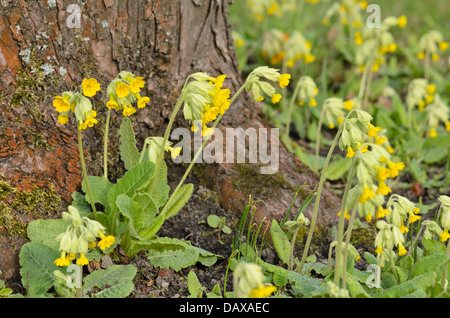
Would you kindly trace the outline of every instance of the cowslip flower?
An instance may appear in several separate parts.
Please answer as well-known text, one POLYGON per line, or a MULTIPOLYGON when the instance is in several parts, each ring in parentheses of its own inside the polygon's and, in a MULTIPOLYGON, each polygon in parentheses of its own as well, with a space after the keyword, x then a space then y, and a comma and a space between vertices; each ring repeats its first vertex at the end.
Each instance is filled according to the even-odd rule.
POLYGON ((59 249, 61 252, 61 256, 53 262, 54 264, 61 267, 70 265, 73 260, 76 259, 76 265, 87 265, 89 261, 86 255, 89 249, 95 247, 95 240, 98 236, 102 238, 99 243, 99 247, 102 249, 112 246, 115 241, 115 237, 110 235, 106 236, 104 233, 105 227, 98 222, 90 219, 87 217, 81 217, 77 209, 72 206, 68 206, 68 212, 63 212, 62 215, 63 220, 67 223, 66 231, 57 236, 56 238, 59 242, 59 249))
POLYGON ((267 297, 277 290, 275 286, 268 286, 264 285, 265 276, 262 272, 262 268, 258 264, 243 262, 241 262, 237 265, 233 275, 234 297, 238 298, 261 297, 267 297))
POLYGON ((319 91, 313 79, 309 76, 302 76, 299 80, 297 84, 298 88, 297 97, 297 103, 301 106, 302 106, 306 103, 308 103, 310 107, 316 107, 317 105, 315 98, 319 92, 319 91))
POLYGON ((255 69, 248 77, 246 83, 246 90, 252 92, 255 101, 264 101, 264 94, 277 101, 281 100, 281 95, 276 93, 276 89, 274 87, 270 82, 277 82, 280 88, 284 88, 288 86, 290 81, 291 75, 289 74, 281 74, 277 69, 266 67, 268 66, 263 66, 255 69), (265 79, 269 81, 260 80, 265 79))
POLYGON ((443 229, 442 233, 440 235, 440 241, 443 242, 447 241, 450 236, 449 232, 450 226, 450 197, 445 195, 441 195, 438 199, 441 203, 442 215, 440 222, 443 229))
POLYGON ((432 103, 426 106, 427 117, 426 115, 426 123, 428 127, 429 131, 429 137, 437 137, 437 132, 436 130, 440 123, 444 123, 446 130, 449 131, 448 126, 450 126, 449 121, 450 123, 450 109, 442 100, 439 94, 436 94, 434 99, 432 103))
POLYGON ((95 96, 98 91, 100 91, 101 87, 100 83, 95 79, 94 78, 90 78, 88 79, 84 79, 82 82, 82 90, 84 95, 88 97, 92 97, 95 96))
POLYGON ((142 77, 137 77, 133 74, 126 71, 121 71, 111 82, 108 86, 106 94, 109 99, 105 106, 109 109, 115 109, 122 112, 123 115, 127 117, 133 115, 137 110, 133 105, 135 102, 138 108, 144 108, 150 102, 150 98, 146 96, 141 96, 141 89, 145 86, 145 82, 142 77))
POLYGON ((74 113, 78 126, 78 130, 83 130, 93 126, 98 123, 96 118, 97 114, 95 110, 93 110, 91 101, 79 93, 65 92, 60 96, 56 96, 53 102, 55 109, 60 113, 58 117, 58 122, 63 125, 67 123, 69 119, 68 117, 70 113, 74 113))
POLYGON ((181 100, 184 104, 183 111, 185 119, 191 123, 191 128, 194 132, 201 128, 202 130, 202 136, 207 136, 213 133, 213 129, 206 125, 216 120, 219 116, 224 114, 229 107, 231 103, 229 99, 230 95, 230 89, 223 89, 223 85, 226 75, 221 75, 215 78, 205 73, 196 73, 190 76, 196 79, 188 83, 181 93, 181 100), (201 122, 201 126, 197 125, 201 122))
POLYGON ((444 37, 443 37, 442 33, 436 30, 431 30, 420 37, 418 45, 419 51, 417 54, 417 59, 421 60, 425 59, 427 55, 430 56, 433 61, 438 61, 440 58, 438 52, 441 51, 447 50, 448 46, 448 42, 444 41, 444 37))
MULTIPOLYGON (((148 156, 149 160, 155 163, 157 162, 158 154, 160 153, 164 139, 165 138, 159 137, 150 137, 145 140, 145 144, 148 149, 148 156)), ((165 151, 171 152, 170 153, 172 158, 174 159, 178 157, 179 156, 182 149, 181 147, 177 147, 173 148, 172 146, 172 142, 168 141, 167 141, 165 145, 165 151)))

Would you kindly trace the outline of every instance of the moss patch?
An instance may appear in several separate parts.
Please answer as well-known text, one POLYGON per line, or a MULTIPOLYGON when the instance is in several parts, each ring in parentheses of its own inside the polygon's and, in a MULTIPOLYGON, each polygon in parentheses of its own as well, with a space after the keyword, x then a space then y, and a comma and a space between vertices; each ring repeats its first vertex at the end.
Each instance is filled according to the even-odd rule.
POLYGON ((58 214, 58 210, 61 198, 55 191, 52 185, 48 184, 42 187, 35 187, 29 191, 19 191, 4 180, 0 180, 0 233, 4 236, 13 236, 18 235, 26 237, 26 232, 27 224, 31 219, 47 218, 58 214))

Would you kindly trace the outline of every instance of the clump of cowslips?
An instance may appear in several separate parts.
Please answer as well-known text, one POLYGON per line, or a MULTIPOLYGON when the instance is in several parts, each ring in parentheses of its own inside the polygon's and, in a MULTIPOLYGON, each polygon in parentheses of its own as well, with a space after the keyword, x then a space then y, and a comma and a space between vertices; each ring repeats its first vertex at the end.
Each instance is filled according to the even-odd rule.
POLYGON ((306 103, 311 107, 316 107, 317 105, 316 97, 319 91, 313 79, 309 76, 303 76, 299 79, 298 86, 298 90, 296 98, 297 100, 298 105, 302 106, 306 103))
POLYGON ((383 128, 374 126, 370 123, 372 118, 367 112, 355 109, 358 117, 345 120, 342 124, 342 135, 339 144, 340 148, 347 151, 346 158, 354 158, 355 162, 356 176, 357 184, 350 192, 348 202, 347 200, 344 214, 355 205, 360 216, 365 218, 368 223, 375 217, 378 219, 384 217, 388 211, 383 208, 384 197, 393 191, 386 183, 387 179, 397 177, 399 173, 405 166, 403 162, 397 162, 391 161, 391 154, 382 145, 388 139, 377 135, 383 128))
POLYGON ((135 102, 138 108, 143 108, 150 102, 150 98, 145 96, 140 96, 141 89, 145 86, 145 82, 142 77, 137 77, 133 74, 126 71, 121 71, 111 82, 108 86, 106 94, 109 100, 105 106, 109 109, 121 110, 124 116, 129 116, 135 113, 136 109, 133 105, 135 102))
POLYGON ((260 298, 267 297, 277 290, 276 286, 270 285, 264 285, 265 277, 260 266, 253 263, 241 262, 237 265, 233 275, 234 297, 239 298, 260 298))
POLYGON ((448 42, 445 41, 442 33, 436 30, 431 30, 420 37, 418 45, 419 51, 416 56, 419 60, 423 60, 429 58, 434 61, 438 61, 440 58, 438 52, 447 50, 449 46, 448 42))
POLYGON ((270 82, 277 82, 280 88, 284 88, 288 86, 291 76, 290 74, 282 74, 277 70, 266 66, 262 66, 255 69, 248 77, 247 82, 246 90, 251 91, 253 95, 253 99, 256 101, 263 101, 265 95, 271 98, 272 103, 277 103, 281 100, 281 96, 270 82), (260 80, 265 78, 267 81, 260 80))
POLYGON ((427 80, 422 78, 414 79, 408 84, 408 90, 406 98, 406 103, 409 111, 413 109, 413 108, 417 107, 420 112, 424 111, 426 105, 430 104, 434 101, 434 97, 436 90, 435 84, 429 84, 427 80))
POLYGON ((110 235, 105 235, 105 227, 98 222, 87 217, 81 217, 77 209, 72 206, 68 207, 69 212, 63 212, 62 215, 63 220, 67 223, 66 231, 58 235, 57 239, 60 244, 59 249, 61 252, 61 256, 53 262, 57 265, 61 267, 70 265, 73 260, 76 259, 76 265, 87 265, 89 262, 86 256, 86 254, 90 248, 94 248, 98 246, 101 250, 111 247, 115 241, 115 237, 110 235), (98 237, 100 240, 97 242, 98 237))
POLYGON ((263 21, 266 15, 270 16, 275 14, 279 15, 281 14, 280 7, 277 1, 278 0, 247 0, 247 6, 250 12, 250 15, 255 18, 259 21, 263 21))
POLYGON ((389 212, 386 216, 386 221, 395 226, 403 233, 409 232, 409 228, 403 224, 405 223, 412 224, 421 219, 419 213, 420 209, 412 202, 406 198, 397 194, 393 194, 389 199, 387 203, 387 208, 389 212))
POLYGON ((221 75, 215 78, 210 76, 205 73, 196 73, 190 76, 196 80, 194 81, 190 81, 182 91, 181 101, 184 105, 183 111, 185 119, 191 123, 191 127, 193 131, 197 131, 198 129, 202 129, 202 136, 210 136, 214 130, 206 125, 215 121, 219 115, 223 115, 230 105, 230 89, 223 89, 223 83, 226 77, 225 75, 221 75), (200 128, 197 123, 202 123, 200 128))
POLYGON ((79 131, 80 130, 84 130, 97 124, 98 122, 96 118, 97 114, 93 109, 91 101, 87 97, 93 97, 100 89, 100 84, 93 78, 83 80, 81 89, 82 93, 78 92, 73 92, 67 91, 62 93, 61 96, 56 96, 53 101, 53 105, 58 113, 58 122, 64 126, 69 120, 70 113, 74 113, 79 131))
POLYGON ((333 2, 329 8, 326 12, 324 17, 322 20, 322 25, 329 25, 333 16, 338 16, 341 25, 350 25, 353 27, 358 28, 363 25, 362 11, 366 9, 368 5, 366 1, 342 0, 333 2))
POLYGON ((371 72, 377 72, 381 65, 386 62, 386 54, 395 52, 398 49, 390 29, 396 26, 403 28, 407 25, 407 20, 405 16, 395 17, 391 16, 384 19, 381 24, 380 28, 365 28, 361 31, 355 32, 355 42, 358 47, 355 54, 355 63, 359 69, 360 72, 364 72, 368 67, 371 72))
POLYGON ((283 49, 284 53, 285 51, 284 57, 285 65, 288 67, 294 67, 295 63, 300 60, 303 60, 306 65, 315 61, 315 56, 311 52, 312 46, 310 42, 303 36, 303 34, 298 31, 294 31, 288 39, 284 42, 283 49))
POLYGON ((383 220, 379 220, 376 224, 378 231, 377 235, 374 242, 374 246, 376 247, 377 260, 380 267, 384 267, 385 263, 393 258, 395 254, 394 249, 396 247, 398 248, 398 252, 400 256, 405 255, 407 252, 404 246, 404 236, 400 229, 394 225, 390 224, 383 220))
POLYGON ((436 94, 434 98, 433 102, 426 107, 427 116, 426 118, 426 122, 428 129, 428 136, 432 138, 437 137, 437 128, 441 122, 445 124, 445 128, 447 132, 450 132, 450 110, 448 106, 442 100, 439 94, 436 94))
POLYGON ((286 54, 284 44, 289 38, 289 34, 277 29, 271 29, 264 34, 262 38, 261 53, 262 57, 269 60, 271 65, 276 65, 280 63, 284 60, 286 54))

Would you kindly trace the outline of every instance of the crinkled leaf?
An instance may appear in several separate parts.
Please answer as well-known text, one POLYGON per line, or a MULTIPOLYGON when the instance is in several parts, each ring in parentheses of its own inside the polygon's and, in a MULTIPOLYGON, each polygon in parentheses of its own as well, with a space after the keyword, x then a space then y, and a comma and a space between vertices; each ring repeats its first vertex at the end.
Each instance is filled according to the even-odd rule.
POLYGON ((37 296, 44 295, 54 285, 54 280, 53 271, 61 269, 54 264, 54 262, 60 255, 59 251, 41 243, 31 242, 22 246, 20 253, 20 263, 21 267, 20 272, 22 279, 22 283, 27 289, 29 296, 37 296))
MULTIPOLYGON (((108 206, 108 193, 113 185, 107 178, 95 176, 88 176, 87 179, 88 180, 92 196, 94 203, 99 203, 106 207, 108 206)), ((87 193, 88 193, 87 188, 86 179, 83 179, 82 185, 82 189, 84 193, 86 193, 85 197, 87 202, 90 203, 90 197, 87 193)))
POLYGON ((108 194, 108 201, 111 207, 115 205, 118 195, 125 194, 130 197, 133 197, 136 192, 141 189, 148 185, 150 181, 154 176, 155 172, 155 163, 148 161, 146 162, 140 163, 132 168, 120 179, 111 188, 108 194))
POLYGON ((59 250, 59 243, 56 238, 61 233, 65 232, 67 225, 65 221, 61 219, 49 219, 45 220, 41 219, 37 219, 29 223, 27 229, 27 236, 32 242, 41 243, 55 250, 59 250))
POLYGON ((125 169, 129 170, 135 166, 139 162, 140 154, 136 144, 135 133, 131 121, 128 117, 124 117, 121 124, 119 132, 120 138, 119 136, 120 146, 119 146, 121 158, 124 163, 125 169))
POLYGON ((133 280, 137 272, 136 268, 132 265, 113 265, 104 270, 98 270, 93 272, 83 280, 83 293, 88 294, 93 293, 92 297, 101 298, 125 298, 133 291, 134 285, 133 280), (96 290, 100 288, 100 292, 96 290))
POLYGON ((284 232, 279 226, 276 220, 273 220, 271 226, 270 231, 274 246, 280 259, 286 264, 290 263, 289 262, 290 254, 290 243, 288 238, 284 232))

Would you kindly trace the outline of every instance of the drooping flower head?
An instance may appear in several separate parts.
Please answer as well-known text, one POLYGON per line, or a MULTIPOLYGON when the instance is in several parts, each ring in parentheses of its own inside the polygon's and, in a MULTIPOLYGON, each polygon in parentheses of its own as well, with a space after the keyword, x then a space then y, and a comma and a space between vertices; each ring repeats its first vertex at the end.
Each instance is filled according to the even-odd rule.
POLYGON ((132 105, 135 103, 138 108, 144 108, 150 102, 150 98, 145 96, 141 96, 141 89, 145 86, 145 82, 142 77, 137 77, 133 74, 126 71, 122 71, 117 76, 107 87, 107 95, 109 99, 106 105, 109 109, 121 110, 124 116, 130 116, 136 112, 136 108, 132 105))
POLYGON ((87 265, 89 262, 86 256, 88 249, 96 246, 96 238, 101 238, 98 243, 98 247, 103 250, 112 246, 115 241, 115 237, 110 235, 106 236, 104 232, 106 228, 98 222, 90 219, 87 217, 81 217, 77 209, 72 206, 68 207, 69 212, 63 212, 62 215, 63 220, 67 223, 66 231, 57 236, 57 240, 59 241, 59 249, 61 252, 61 256, 53 262, 58 266, 66 266, 70 265, 72 260, 76 259, 76 265, 87 265))
POLYGON ((223 89, 223 83, 226 77, 225 75, 221 75, 215 78, 200 72, 190 76, 196 80, 188 82, 185 88, 183 89, 181 98, 184 104, 183 111, 185 119, 191 123, 193 132, 202 129, 202 136, 207 136, 213 133, 213 130, 206 125, 215 121, 219 115, 223 115, 230 105, 230 89, 223 89), (201 123, 201 127, 199 127, 198 123, 201 123))

